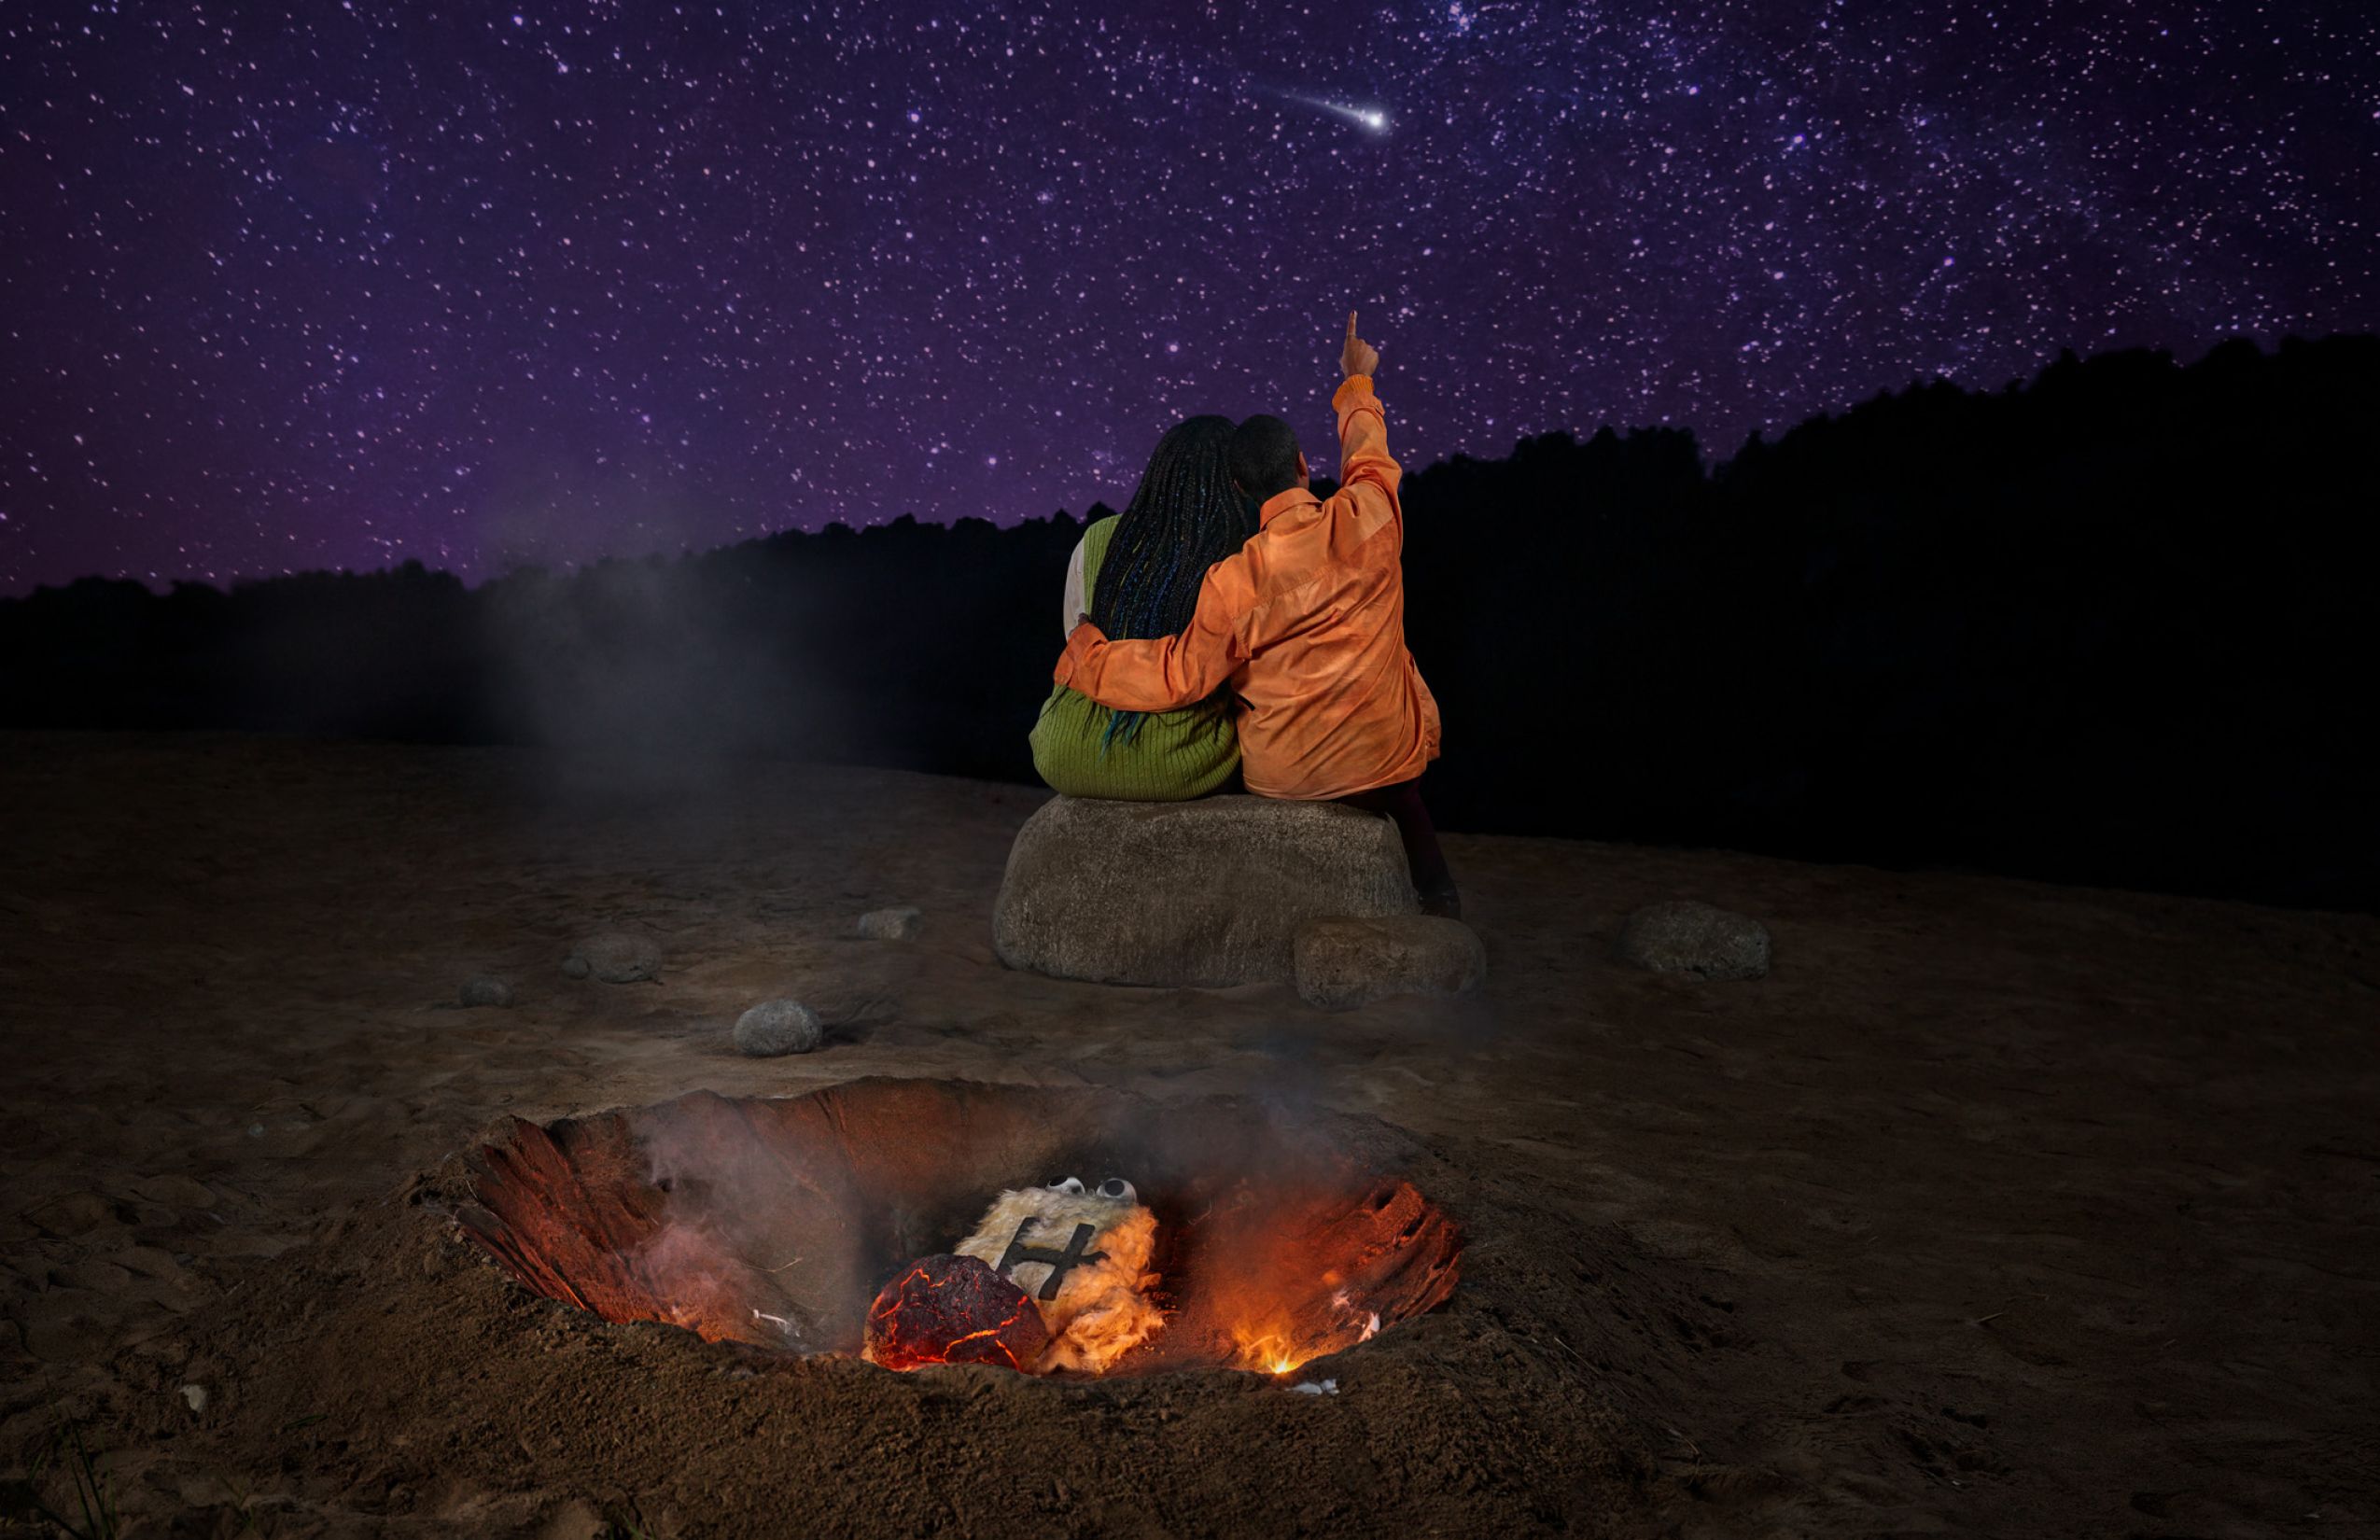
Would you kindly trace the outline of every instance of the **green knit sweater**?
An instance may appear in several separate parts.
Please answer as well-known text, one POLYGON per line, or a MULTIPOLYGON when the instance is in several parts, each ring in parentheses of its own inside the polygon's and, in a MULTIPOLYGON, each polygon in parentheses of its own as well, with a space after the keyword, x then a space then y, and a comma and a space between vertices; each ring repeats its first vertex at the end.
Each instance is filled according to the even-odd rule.
MULTIPOLYGON (((1240 761, 1229 709, 1215 701, 1143 717, 1135 735, 1104 743, 1112 710, 1062 685, 1051 693, 1029 736, 1037 772, 1056 791, 1072 796, 1141 801, 1189 800, 1215 791, 1233 778, 1240 761)), ((1110 517, 1092 524, 1084 536, 1083 589, 1086 608, 1118 518, 1110 517)))

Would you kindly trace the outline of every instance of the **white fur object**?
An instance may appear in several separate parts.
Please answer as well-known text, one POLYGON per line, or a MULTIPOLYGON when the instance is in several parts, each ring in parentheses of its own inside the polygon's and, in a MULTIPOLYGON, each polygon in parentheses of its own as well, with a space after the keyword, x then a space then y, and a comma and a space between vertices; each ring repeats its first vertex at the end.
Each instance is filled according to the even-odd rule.
POLYGON ((999 1268, 1023 1224, 1022 1243, 1038 1251, 1066 1252, 1079 1225, 1094 1227, 1082 1251, 1100 1257, 1066 1268, 1054 1299, 1040 1296, 1054 1268, 1051 1263, 1024 1259, 1006 1270, 1010 1279, 1035 1299, 1052 1340, 1035 1367, 1099 1373, 1163 1325, 1163 1314, 1146 1296, 1159 1280, 1148 1267, 1155 1245, 1155 1215, 1130 1195, 1117 1199, 1056 1186, 1002 1191, 973 1232, 954 1250, 999 1268))

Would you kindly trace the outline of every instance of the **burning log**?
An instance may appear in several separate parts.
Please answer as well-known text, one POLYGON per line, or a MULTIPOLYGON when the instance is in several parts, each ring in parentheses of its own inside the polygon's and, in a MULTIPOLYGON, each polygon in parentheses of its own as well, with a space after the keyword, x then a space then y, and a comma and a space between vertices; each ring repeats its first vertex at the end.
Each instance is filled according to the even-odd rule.
POLYGON ((867 1315, 864 1357, 889 1369, 905 1370, 930 1364, 993 1364, 1022 1371, 1032 1367, 1048 1343, 1048 1333, 1034 1301, 1022 1289, 977 1257, 941 1253, 915 1262, 882 1289, 867 1315))

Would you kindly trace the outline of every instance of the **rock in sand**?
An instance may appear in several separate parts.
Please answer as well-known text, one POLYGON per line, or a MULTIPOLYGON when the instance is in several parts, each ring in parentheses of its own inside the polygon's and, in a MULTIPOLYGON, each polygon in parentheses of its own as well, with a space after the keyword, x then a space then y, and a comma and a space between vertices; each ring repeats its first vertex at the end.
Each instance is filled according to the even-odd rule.
POLYGON ((69 1193, 28 1210, 20 1216, 49 1237, 63 1239, 78 1237, 107 1224, 127 1222, 132 1215, 120 1211, 115 1200, 88 1190, 69 1193))
POLYGON ((1013 846, 994 913, 994 947, 1009 966, 1065 977, 1133 985, 1211 987, 1295 980, 1294 937, 1306 921, 1335 916, 1373 917, 1414 913, 1419 907, 1394 826, 1387 818, 1336 805, 1227 795, 1177 803, 1138 803, 1055 796, 1027 821, 1013 846))
POLYGON ((602 982, 618 984, 656 980, 663 960, 658 944, 649 937, 626 931, 604 931, 583 939, 562 967, 566 976, 576 978, 591 976, 602 982))
POLYGON ((914 939, 922 922, 921 911, 916 907, 903 906, 875 910, 861 916, 858 922, 858 932, 862 938, 883 941, 898 941, 914 939))
POLYGON ((496 1007, 511 1007, 514 1002, 513 991, 507 982, 492 975, 478 975, 465 982, 459 992, 460 1003, 464 1008, 496 1007))
POLYGON ((1310 1003, 1329 1007, 1355 1005, 1395 994, 1456 995, 1476 987, 1485 975, 1485 950, 1477 934, 1461 921, 1418 914, 1366 918, 1339 917, 1312 920, 1299 929, 1295 937, 1295 983, 1300 996, 1310 1003))
POLYGON ((1694 901, 1669 901, 1644 906, 1628 917, 1615 951, 1621 959, 1657 972, 1683 973, 1703 980, 1738 980, 1762 977, 1768 972, 1771 957, 1771 938, 1762 924, 1747 917, 1694 901))
POLYGON ((884 1368, 905 1370, 934 1364, 984 1364, 1022 1370, 1035 1365, 1047 1344, 1048 1333, 1038 1308, 1023 1289, 976 1256, 944 1253, 920 1259, 883 1286, 866 1317, 863 1357, 884 1368))
POLYGON ((734 1027, 733 1038, 737 1050, 749 1057, 773 1057, 814 1051, 823 1039, 820 1019, 808 1006, 788 998, 763 1002, 744 1012, 734 1027))

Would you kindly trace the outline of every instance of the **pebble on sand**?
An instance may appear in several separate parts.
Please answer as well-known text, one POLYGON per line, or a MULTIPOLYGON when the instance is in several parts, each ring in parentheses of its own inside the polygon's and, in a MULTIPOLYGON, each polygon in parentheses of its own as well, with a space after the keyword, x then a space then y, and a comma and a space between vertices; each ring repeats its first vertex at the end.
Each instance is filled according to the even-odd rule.
POLYGON ((913 905, 875 910, 861 916, 858 922, 858 932, 862 938, 883 941, 907 940, 916 937, 922 920, 921 911, 913 905))
POLYGON ((607 931, 595 934, 581 941, 562 968, 566 977, 579 978, 591 976, 602 982, 618 984, 656 980, 663 960, 659 945, 649 937, 623 931, 607 931))
POLYGON ((819 1017, 808 1006, 788 998, 765 1001, 744 1012, 734 1027, 733 1039, 737 1049, 747 1057, 773 1057, 815 1051, 823 1038, 819 1017))
POLYGON ((1736 980, 1763 977, 1771 962, 1771 938, 1762 924, 1747 917, 1693 901, 1672 901, 1649 904, 1633 912, 1626 921, 1615 951, 1621 959, 1657 972, 1682 973, 1702 980, 1736 980))
POLYGON ((514 1002, 513 991, 506 980, 491 975, 477 975, 462 984, 459 995, 461 1005, 466 1008, 493 1007, 511 1007, 514 1002))
POLYGON ((192 1414, 203 1414, 208 1403, 209 1395, 205 1386, 196 1383, 186 1383, 179 1388, 180 1395, 192 1414))

